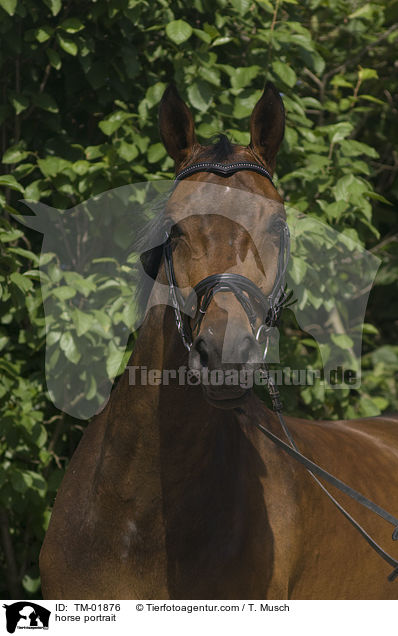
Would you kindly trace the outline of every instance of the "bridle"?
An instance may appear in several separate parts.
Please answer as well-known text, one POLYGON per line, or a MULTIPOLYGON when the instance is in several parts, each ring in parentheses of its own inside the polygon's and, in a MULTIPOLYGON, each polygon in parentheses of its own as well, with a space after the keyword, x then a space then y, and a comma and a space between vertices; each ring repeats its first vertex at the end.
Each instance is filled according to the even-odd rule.
MULTIPOLYGON (((360 493, 329 473, 300 453, 282 414, 282 405, 277 387, 273 381, 265 360, 271 329, 277 325, 287 296, 285 290, 285 277, 290 251, 290 240, 288 227, 286 223, 281 233, 277 275, 271 293, 266 295, 249 279, 241 275, 229 273, 215 274, 200 280, 185 301, 178 287, 174 269, 170 236, 167 234, 163 249, 164 264, 169 287, 170 300, 174 309, 176 326, 186 349, 191 350, 194 334, 199 332, 202 320, 215 294, 219 292, 232 292, 240 303, 247 315, 253 333, 258 341, 262 335, 265 339, 265 347, 262 366, 262 371, 273 406, 289 445, 255 420, 254 425, 269 439, 293 458, 303 465, 332 502, 377 553, 394 569, 388 578, 392 582, 398 575, 398 561, 385 552, 377 543, 332 495, 318 478, 322 478, 394 526, 392 540, 398 540, 398 519, 360 493), (253 306, 254 298, 261 308, 262 318, 260 326, 256 330, 257 314, 253 306), (192 329, 186 315, 194 316, 192 329)), ((228 164, 201 162, 187 167, 177 174, 174 186, 187 177, 200 172, 208 172, 227 177, 244 170, 255 172, 265 177, 273 184, 272 177, 264 167, 252 162, 239 162, 228 164)))
MULTIPOLYGON (((216 293, 223 292, 232 292, 243 308, 248 318, 251 329, 257 341, 265 341, 264 354, 264 361, 266 355, 271 331, 278 323, 283 305, 286 299, 285 284, 285 275, 290 253, 290 239, 288 225, 285 223, 281 232, 279 249, 277 273, 272 290, 269 295, 265 295, 251 280, 242 275, 231 273, 221 273, 211 275, 201 280, 193 289, 188 298, 184 300, 177 284, 173 262, 171 240, 167 233, 164 245, 164 264, 170 292, 170 301, 174 309, 176 325, 186 350, 191 351, 194 335, 199 333, 202 321, 210 304, 216 293), (195 313, 192 329, 186 316, 190 316, 195 313), (261 324, 257 327, 259 309, 261 314, 261 324), (254 300, 257 304, 257 310, 253 305, 254 300)), ((248 170, 256 172, 267 178, 272 183, 272 178, 268 171, 261 165, 250 162, 239 162, 231 164, 225 164, 206 162, 202 162, 188 167, 178 173, 175 180, 176 184, 191 175, 200 172, 210 172, 227 177, 232 175, 239 171, 248 170)))

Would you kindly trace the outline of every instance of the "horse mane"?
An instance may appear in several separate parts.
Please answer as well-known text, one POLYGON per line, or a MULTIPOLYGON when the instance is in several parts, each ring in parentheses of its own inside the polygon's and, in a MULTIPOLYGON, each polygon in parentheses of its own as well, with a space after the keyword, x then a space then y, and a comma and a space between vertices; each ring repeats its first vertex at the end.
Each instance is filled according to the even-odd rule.
POLYGON ((136 268, 137 272, 137 278, 135 292, 137 305, 140 310, 144 311, 155 280, 158 274, 163 252, 163 245, 167 228, 163 214, 165 203, 163 200, 160 211, 152 209, 155 213, 153 218, 141 228, 134 240, 130 250, 138 256, 136 268), (142 275, 142 267, 146 275, 142 275))

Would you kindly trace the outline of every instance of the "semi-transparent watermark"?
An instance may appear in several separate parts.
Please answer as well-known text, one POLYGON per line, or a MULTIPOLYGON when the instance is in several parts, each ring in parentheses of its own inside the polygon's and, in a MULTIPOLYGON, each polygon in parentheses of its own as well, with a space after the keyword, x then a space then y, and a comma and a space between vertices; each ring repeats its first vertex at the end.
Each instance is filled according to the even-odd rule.
POLYGON ((318 382, 327 387, 351 388, 357 384, 358 380, 356 370, 340 368, 329 370, 326 375, 324 370, 314 369, 293 369, 288 366, 278 369, 239 369, 209 369, 205 367, 198 369, 191 369, 183 364, 175 369, 155 369, 145 366, 127 365, 126 369, 128 373, 128 382, 130 386, 169 386, 175 384, 182 386, 191 386, 200 385, 213 387, 226 386, 238 387, 244 389, 249 389, 255 386, 267 386, 267 375, 272 379, 273 383, 278 386, 310 386, 318 382))
MULTIPOLYGON (((145 365, 153 371, 162 371, 152 357, 162 342, 180 338, 175 322, 159 323, 148 348, 139 360, 130 360, 132 332, 137 338, 151 310, 159 306, 172 306, 169 285, 158 274, 162 267, 162 246, 175 221, 188 229, 182 262, 175 270, 179 298, 187 299, 199 281, 214 272, 239 274, 266 288, 275 277, 278 252, 277 228, 272 220, 285 214, 282 204, 259 195, 221 185, 184 181, 175 186, 173 180, 147 182, 125 186, 103 193, 69 210, 60 211, 40 203, 26 202, 35 216, 15 217, 29 227, 43 233, 43 244, 40 262, 41 284, 46 323, 46 377, 49 394, 56 407, 74 417, 85 419, 97 413, 107 403, 114 378, 128 365, 145 365), (214 249, 227 256, 220 272, 217 259, 212 261, 214 249), (191 278, 186 275, 192 263, 196 266, 191 278), (231 230, 219 232, 220 221, 231 230), (245 241, 239 244, 239 232, 245 233, 245 241)), ((303 338, 303 346, 317 352, 316 370, 308 372, 306 360, 292 375, 291 385, 311 384, 310 377, 330 388, 360 387, 362 332, 368 296, 381 261, 346 235, 336 231, 309 214, 304 214, 287 206, 286 211, 291 240, 291 254, 286 273, 287 288, 291 295, 289 309, 303 338)), ((231 343, 236 335, 237 301, 230 295, 215 293, 209 309, 224 312, 225 328, 220 367, 234 367, 239 374, 239 361, 234 361, 231 343)), ((288 347, 281 354, 280 327, 273 327, 265 361, 286 368, 291 364, 288 347)), ((184 320, 192 323, 197 307, 193 306, 181 314, 184 320)), ((276 375, 275 384, 289 384, 289 374, 282 371, 281 379, 276 375)), ((172 370, 173 364, 165 359, 164 366, 172 370)))

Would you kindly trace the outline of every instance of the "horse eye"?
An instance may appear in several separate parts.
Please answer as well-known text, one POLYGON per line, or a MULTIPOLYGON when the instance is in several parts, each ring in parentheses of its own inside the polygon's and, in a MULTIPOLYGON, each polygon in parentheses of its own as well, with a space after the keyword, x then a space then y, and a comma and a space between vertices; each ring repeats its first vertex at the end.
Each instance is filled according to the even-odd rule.
POLYGON ((178 224, 174 224, 170 232, 170 238, 173 240, 183 236, 183 232, 179 225, 178 224))
POLYGON ((270 234, 274 237, 278 237, 279 238, 281 233, 283 230, 286 224, 284 219, 278 216, 279 217, 273 217, 270 222, 268 230, 270 234))

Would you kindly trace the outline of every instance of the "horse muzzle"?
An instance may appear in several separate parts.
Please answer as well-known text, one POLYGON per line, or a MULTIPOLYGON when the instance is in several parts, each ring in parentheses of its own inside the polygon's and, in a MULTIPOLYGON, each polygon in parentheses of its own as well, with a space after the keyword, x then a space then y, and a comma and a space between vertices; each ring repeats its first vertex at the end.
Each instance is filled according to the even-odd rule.
POLYGON ((253 385, 254 372, 262 365, 262 350, 257 341, 251 333, 244 329, 234 331, 233 338, 218 338, 211 328, 206 328, 194 339, 189 355, 189 367, 199 375, 206 399, 214 406, 221 408, 233 408, 241 403, 248 395, 253 385))

